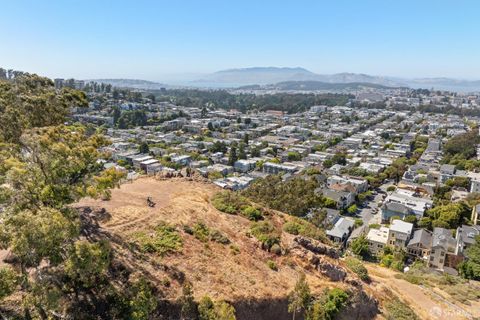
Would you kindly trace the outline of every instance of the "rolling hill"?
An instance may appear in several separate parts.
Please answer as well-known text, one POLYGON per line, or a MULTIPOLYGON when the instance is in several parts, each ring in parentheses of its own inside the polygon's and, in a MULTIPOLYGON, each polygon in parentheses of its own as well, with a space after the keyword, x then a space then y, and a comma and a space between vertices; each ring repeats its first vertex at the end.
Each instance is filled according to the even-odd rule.
POLYGON ((262 67, 253 67, 251 68, 229 69, 216 72, 205 76, 201 79, 191 82, 195 85, 202 86, 211 86, 234 87, 249 85, 269 85, 284 82, 303 82, 316 81, 325 83, 340 84, 351 83, 374 84, 389 87, 401 87, 420 88, 441 90, 462 91, 466 92, 473 91, 480 91, 480 80, 466 80, 447 78, 405 78, 381 76, 377 76, 360 73, 352 73, 320 74, 314 73, 306 69, 298 67, 292 68, 262 67))
POLYGON ((365 83, 370 83, 388 86, 398 86, 402 84, 383 77, 372 76, 364 74, 346 73, 341 73, 330 75, 317 74, 300 67, 292 68, 262 67, 251 67, 253 68, 233 69, 225 70, 216 72, 196 81, 198 84, 205 83, 234 84, 239 85, 257 84, 262 85, 293 81, 318 81, 328 83, 350 83, 354 82, 365 83))
POLYGON ((269 85, 263 85, 243 86, 238 89, 256 89, 275 90, 290 91, 288 90, 297 91, 331 91, 350 90, 354 90, 364 88, 385 89, 394 88, 391 87, 373 83, 363 82, 332 83, 318 81, 287 81, 269 85))
POLYGON ((115 87, 145 90, 157 90, 161 88, 197 87, 220 88, 233 88, 257 85, 258 86, 267 86, 283 90, 331 90, 354 89, 359 86, 372 88, 403 87, 469 92, 480 91, 480 80, 466 80, 447 78, 420 78, 412 79, 371 75, 360 73, 317 74, 301 67, 253 67, 249 68, 227 69, 205 75, 199 79, 185 80, 171 85, 157 82, 135 79, 98 79, 90 80, 110 84, 115 87))

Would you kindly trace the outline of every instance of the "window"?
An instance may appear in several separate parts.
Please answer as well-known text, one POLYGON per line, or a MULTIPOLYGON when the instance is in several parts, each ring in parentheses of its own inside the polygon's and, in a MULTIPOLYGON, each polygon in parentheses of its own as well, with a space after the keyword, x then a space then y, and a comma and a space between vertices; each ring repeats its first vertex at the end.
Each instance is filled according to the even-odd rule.
POLYGON ((435 250, 432 249, 431 252, 431 254, 435 254, 435 250))
POLYGON ((434 260, 434 256, 431 256, 430 259, 430 261, 433 261, 434 260))
POLYGON ((440 259, 439 262, 440 263, 442 264, 443 263, 443 259, 440 259))
POLYGON ((441 254, 442 257, 445 256, 445 252, 442 251, 441 254))

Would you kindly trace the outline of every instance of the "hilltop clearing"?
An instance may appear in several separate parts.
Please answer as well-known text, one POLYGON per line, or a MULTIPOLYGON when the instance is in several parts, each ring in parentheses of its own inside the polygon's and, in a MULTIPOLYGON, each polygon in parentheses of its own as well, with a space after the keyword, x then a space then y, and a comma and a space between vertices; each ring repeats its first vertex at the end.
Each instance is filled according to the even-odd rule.
MULTIPOLYGON (((352 292, 354 298, 365 302, 356 306, 368 318, 374 317, 377 312, 375 300, 362 288, 361 281, 347 271, 339 260, 326 255, 318 255, 305 248, 304 240, 312 245, 329 248, 316 241, 293 236, 282 231, 282 225, 293 217, 278 212, 268 211, 268 219, 279 233, 283 254, 279 255, 263 250, 258 240, 249 233, 252 222, 241 216, 231 215, 220 212, 211 205, 211 197, 220 190, 211 184, 180 179, 158 180, 147 178, 123 185, 112 192, 112 199, 108 201, 85 199, 75 205, 83 212, 100 219, 98 234, 107 235, 112 240, 118 258, 130 271, 143 273, 156 285, 163 299, 173 303, 180 297, 183 282, 191 282, 196 300, 205 295, 230 302, 236 307, 238 319, 278 319, 289 318, 287 310, 287 296, 294 286, 300 272, 304 272, 313 294, 320 294, 327 288, 339 287, 352 292), (182 239, 181 249, 162 256, 133 249, 131 244, 138 244, 138 234, 150 234, 157 226, 165 223, 174 227, 182 239), (196 233, 190 234, 191 229, 197 229, 200 223, 211 233, 218 233, 228 240, 223 243, 204 239, 196 233), (147 206, 146 198, 150 196, 156 204, 153 208, 147 206)), ((331 256, 335 256, 335 250, 331 249, 331 256)))

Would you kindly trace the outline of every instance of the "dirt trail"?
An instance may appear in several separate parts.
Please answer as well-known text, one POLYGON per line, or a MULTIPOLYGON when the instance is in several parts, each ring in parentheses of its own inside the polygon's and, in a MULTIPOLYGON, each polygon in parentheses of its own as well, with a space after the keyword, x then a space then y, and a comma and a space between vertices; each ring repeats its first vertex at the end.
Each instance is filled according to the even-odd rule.
MULTIPOLYGON (((472 315, 464 309, 449 302, 428 288, 413 284, 401 279, 395 278, 395 271, 372 264, 367 264, 366 266, 372 279, 375 281, 374 286, 383 286, 387 287, 409 304, 422 319, 443 320, 447 319, 452 320, 469 319, 473 319, 472 315)), ((473 316, 480 317, 480 312, 473 316)))

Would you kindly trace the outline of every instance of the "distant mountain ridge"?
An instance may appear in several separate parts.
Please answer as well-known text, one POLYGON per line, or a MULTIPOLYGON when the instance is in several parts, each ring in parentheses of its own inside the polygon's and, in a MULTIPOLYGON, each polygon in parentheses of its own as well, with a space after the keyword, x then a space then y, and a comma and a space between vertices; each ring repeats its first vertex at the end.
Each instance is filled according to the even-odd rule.
POLYGON ((221 70, 204 76, 200 79, 182 82, 181 84, 167 84, 151 81, 136 79, 98 79, 90 80, 110 84, 116 87, 130 88, 142 90, 157 90, 161 88, 197 87, 222 88, 234 88, 257 85, 262 86, 275 86, 280 90, 340 90, 346 88, 366 87, 377 88, 375 85, 386 87, 404 87, 469 92, 480 92, 480 80, 466 80, 447 78, 443 77, 410 79, 354 73, 318 74, 301 67, 252 67, 245 68, 221 70))
POLYGON ((314 73, 306 69, 299 67, 290 68, 286 67, 281 68, 273 67, 254 67, 250 68, 222 70, 206 76, 195 82, 200 83, 229 83, 241 85, 251 85, 256 84, 261 85, 272 84, 291 81, 318 81, 326 83, 370 83, 388 86, 401 86, 402 84, 384 77, 372 76, 364 74, 346 73, 341 73, 330 75, 323 75, 314 73))
POLYGON ((298 81, 315 80, 316 76, 315 74, 303 68, 298 67, 294 68, 261 67, 254 67, 252 68, 222 70, 206 76, 199 80, 193 81, 196 83, 223 83, 241 85, 245 85, 260 84, 258 85, 271 84, 286 81, 298 81))
POLYGON ((194 81, 197 85, 208 84, 215 84, 236 87, 248 85, 267 85, 293 81, 317 81, 325 83, 345 84, 346 83, 367 83, 380 85, 390 87, 404 87, 434 89, 458 91, 480 91, 480 80, 465 80, 446 78, 430 78, 408 79, 393 77, 368 75, 368 74, 357 73, 317 74, 310 71, 304 68, 298 67, 289 68, 287 67, 253 67, 246 68, 222 70, 205 76, 201 79, 194 81))
POLYGON ((355 90, 365 88, 383 89, 396 88, 398 87, 383 86, 379 84, 359 82, 335 83, 330 83, 318 81, 286 81, 268 85, 249 85, 240 87, 237 89, 250 90, 260 89, 269 90, 282 90, 286 91, 290 90, 295 91, 318 91, 322 90, 327 91, 351 90, 355 90))

